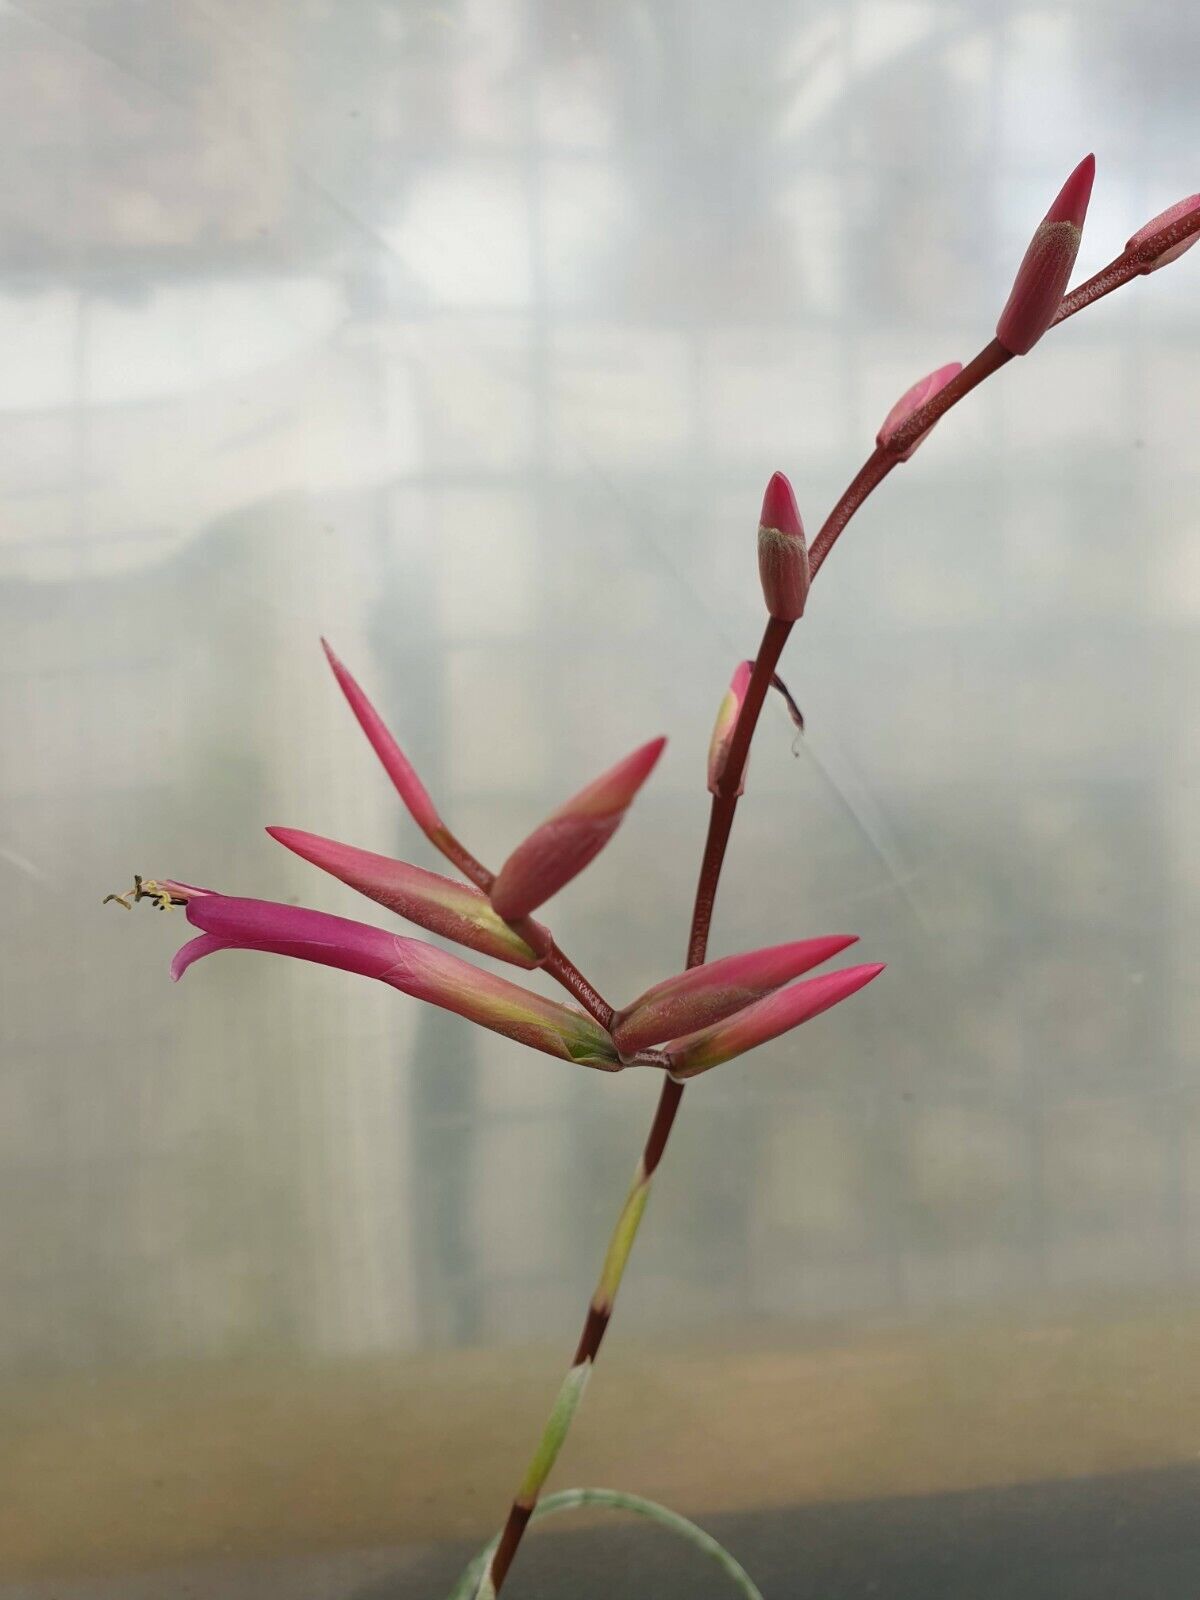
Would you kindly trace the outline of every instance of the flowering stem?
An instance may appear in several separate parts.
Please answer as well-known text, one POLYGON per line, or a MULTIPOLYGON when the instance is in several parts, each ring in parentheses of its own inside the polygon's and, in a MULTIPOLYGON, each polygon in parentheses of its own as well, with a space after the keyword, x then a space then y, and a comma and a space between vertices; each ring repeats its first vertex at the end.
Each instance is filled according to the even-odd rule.
MULTIPOLYGON (((612 1235, 573 1359, 523 1481, 476 1590, 476 1600, 495 1600, 535 1511, 540 1492, 562 1446, 612 1316, 616 1296, 649 1198, 651 1182, 665 1150, 683 1095, 684 1084, 665 1074, 656 1111, 630 1188, 612 1235)), ((769 618, 731 742, 718 793, 714 795, 688 944, 688 968, 703 964, 718 884, 738 799, 738 793, 754 729, 792 623, 769 618)))
MULTIPOLYGON (((682 1099, 684 1085, 667 1074, 664 1080, 653 1122, 629 1192, 614 1231, 573 1361, 531 1464, 476 1589, 476 1600, 495 1600, 532 1516, 541 1490, 562 1445, 612 1315, 614 1300, 648 1200, 651 1180, 660 1163, 682 1099)), ((765 696, 793 623, 772 617, 768 622, 712 803, 688 943, 688 968, 704 963, 715 900, 748 752, 765 696)), ((810 578, 815 578, 828 553, 854 514, 921 436, 955 404, 1012 359, 1012 353, 994 338, 953 378, 907 418, 882 447, 877 445, 826 518, 809 551, 810 578)), ((1052 327, 1144 272, 1164 252, 1200 230, 1200 208, 1173 222, 1122 255, 1062 300, 1052 327)), ((609 1023, 594 1006, 599 997, 559 951, 562 968, 546 967, 585 1004, 606 1027, 609 1023)))
POLYGON ((607 1030, 611 1028, 616 1013, 552 939, 549 949, 543 961, 543 970, 557 981, 607 1030))
POLYGON ((441 852, 469 881, 486 894, 494 880, 493 876, 443 824, 430 839, 441 852))

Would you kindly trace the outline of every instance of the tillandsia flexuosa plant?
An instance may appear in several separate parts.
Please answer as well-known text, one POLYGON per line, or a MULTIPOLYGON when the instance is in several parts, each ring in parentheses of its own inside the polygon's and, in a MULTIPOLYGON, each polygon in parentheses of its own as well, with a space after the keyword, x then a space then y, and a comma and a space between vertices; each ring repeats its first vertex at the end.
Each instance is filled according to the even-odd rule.
MULTIPOLYGON (((573 1419, 611 1319, 617 1293, 683 1097, 686 1082, 795 1028, 865 987, 883 968, 875 963, 804 977, 855 942, 847 935, 818 936, 707 962, 709 932, 725 854, 745 780, 751 740, 788 636, 805 612, 812 584, 849 519, 893 468, 909 460, 943 414, 1015 356, 1026 355, 1047 332, 1119 287, 1180 257, 1200 235, 1200 194, 1184 199, 1136 231, 1115 260, 1069 294, 1064 293, 1078 252, 1095 171, 1090 154, 1069 176, 1031 240, 992 338, 969 363, 945 363, 914 384, 887 413, 871 452, 808 546, 791 484, 777 472, 766 487, 758 531, 758 563, 767 619, 757 655, 737 666, 717 716, 706 767, 711 806, 683 968, 618 1009, 610 1005, 533 914, 602 852, 657 762, 665 740, 647 742, 578 792, 522 841, 493 875, 448 828, 407 758, 349 671, 326 645, 329 663, 355 716, 417 825, 465 882, 296 829, 269 828, 278 842, 405 919, 468 949, 527 970, 539 968, 566 989, 572 1003, 554 1001, 418 939, 309 909, 216 893, 171 879, 141 880, 117 902, 148 899, 163 909, 180 904, 200 934, 178 950, 171 967, 177 979, 200 957, 225 949, 256 950, 300 958, 368 976, 565 1061, 611 1073, 633 1067, 657 1072, 661 1080, 657 1109, 610 1241, 570 1367, 499 1535, 478 1558, 455 1592, 492 1600, 501 1590, 573 1419)), ((611 1491, 568 1491, 546 1502, 545 1510, 602 1502, 649 1515, 709 1548, 713 1543, 674 1514, 611 1491)), ((718 1556, 745 1593, 757 1593, 735 1561, 718 1556)))

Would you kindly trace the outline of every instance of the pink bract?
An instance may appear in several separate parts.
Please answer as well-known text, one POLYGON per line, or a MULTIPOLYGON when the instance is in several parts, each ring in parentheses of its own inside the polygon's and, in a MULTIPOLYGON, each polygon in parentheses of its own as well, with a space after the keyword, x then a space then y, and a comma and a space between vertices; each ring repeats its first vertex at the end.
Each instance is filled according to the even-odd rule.
POLYGON ((668 1043, 664 1050, 674 1077, 684 1079, 701 1073, 752 1050, 820 1014, 864 987, 885 969, 882 964, 850 968, 795 984, 753 1003, 726 1020, 668 1043))
POLYGON ((497 875, 489 894, 497 914, 508 922, 518 921, 540 906, 588 865, 614 834, 636 794, 656 764, 667 740, 660 737, 642 746, 576 794, 548 818, 512 852, 497 875))
POLYGON ((770 615, 784 621, 796 621, 803 613, 810 584, 809 561, 803 526, 792 486, 784 473, 776 472, 769 482, 763 498, 758 537, 758 554, 760 578, 764 597, 770 615))
POLYGON ((1067 285, 1078 252, 1095 173, 1095 158, 1090 154, 1072 171, 1032 238, 1017 273, 1009 298, 996 326, 996 339, 1013 355, 1027 354, 1051 326, 1067 285))
MULTIPOLYGON (((906 391, 889 411, 876 437, 876 443, 881 448, 887 448, 890 441, 908 419, 939 392, 962 370, 961 362, 951 362, 936 369, 919 380, 906 391)), ((908 460, 936 424, 930 424, 907 448, 898 453, 900 460, 908 460)))
POLYGON ((652 987, 620 1012, 611 1032, 622 1054, 629 1055, 672 1037, 693 1032, 719 1022, 836 955, 857 941, 857 935, 834 935, 787 943, 722 958, 687 970, 652 987))

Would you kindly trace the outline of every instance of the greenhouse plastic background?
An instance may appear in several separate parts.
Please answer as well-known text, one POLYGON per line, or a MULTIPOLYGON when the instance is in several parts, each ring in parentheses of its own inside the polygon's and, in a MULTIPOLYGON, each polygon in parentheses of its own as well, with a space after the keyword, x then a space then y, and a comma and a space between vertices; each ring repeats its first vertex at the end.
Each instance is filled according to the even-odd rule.
MULTIPOLYGON (((0 1595, 5 1600, 438 1600, 503 1516, 569 1355, 655 1099, 654 1073, 575 1070, 347 974, 258 955, 224 955, 169 983, 185 918, 100 904, 140 871, 388 923, 388 917, 265 836, 282 823, 437 867, 339 697, 318 645, 325 633, 386 716, 459 835, 492 866, 562 798, 639 742, 666 732, 668 752, 612 846, 546 913, 562 943, 615 1001, 680 968, 706 817, 705 752, 717 702, 763 627, 753 539, 763 484, 784 469, 814 530, 911 381, 987 342, 1030 233, 1070 168, 1094 148, 1099 173, 1075 278, 1096 271, 1146 219, 1197 188, 1199 12, 1186 4, 997 0, 758 3, 11 0, 0 7, 0 887, 0 1595)), ((865 995, 689 1089, 600 1362, 553 1485, 603 1484, 659 1499, 717 1532, 770 1597, 1194 1597, 1200 1578, 1200 654, 1200 251, 1079 316, 964 402, 854 520, 825 567, 781 665, 808 731, 768 702, 716 912, 712 953, 844 930, 889 970, 865 995)), ((724 1594, 720 1573, 651 1529, 564 1517, 533 1532, 510 1583, 513 1598, 724 1594)))

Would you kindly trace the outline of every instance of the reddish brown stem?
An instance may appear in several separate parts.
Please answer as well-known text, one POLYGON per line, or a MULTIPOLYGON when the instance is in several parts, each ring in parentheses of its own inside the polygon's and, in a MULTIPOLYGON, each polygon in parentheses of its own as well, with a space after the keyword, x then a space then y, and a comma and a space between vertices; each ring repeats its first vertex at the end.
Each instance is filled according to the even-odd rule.
MULTIPOLYGON (((731 743, 718 792, 713 799, 688 942, 687 966, 692 967, 704 963, 715 898, 753 732, 792 623, 769 618, 731 743)), ((654 1117, 644 1145, 637 1182, 644 1194, 662 1159, 682 1100, 684 1085, 665 1073, 654 1117)), ((515 1497, 488 1570, 493 1595, 498 1593, 521 1543, 537 1499, 535 1495, 515 1497)), ((613 1307, 609 1296, 595 1296, 590 1304, 572 1362, 573 1372, 595 1362, 611 1320, 613 1307)), ((639 1053, 650 1063, 654 1052, 639 1053)))
MULTIPOLYGON (((546 934, 532 918, 525 918, 513 924, 514 929, 542 958, 542 968, 554 979, 606 1030, 610 1029, 615 1015, 614 1010, 551 937, 547 940, 546 934)), ((448 829, 444 829, 435 841, 442 852, 471 882, 485 894, 489 894, 496 876, 475 858, 448 829)))
POLYGON ((877 446, 844 492, 821 527, 809 551, 810 581, 815 578, 829 551, 843 529, 861 505, 900 461, 877 446))
POLYGON ((1127 250, 1066 296, 1061 303, 1051 326, 1056 326, 1138 276, 1148 273, 1156 259, 1175 246, 1200 233, 1200 209, 1185 215, 1148 238, 1131 250, 1127 250))
POLYGON ((912 414, 890 439, 886 448, 877 446, 839 499, 814 539, 810 553, 810 574, 814 578, 841 532, 858 509, 895 466, 900 465, 903 454, 956 403, 1012 358, 1011 354, 994 338, 972 361, 935 395, 912 414))
POLYGON ((616 1013, 553 940, 543 963, 543 969, 566 989, 593 1017, 606 1031, 611 1029, 616 1013))
POLYGON ((449 830, 443 827, 434 835, 430 834, 431 840, 442 854, 473 884, 485 894, 489 892, 495 876, 475 858, 449 830))
POLYGON ((711 806, 709 826, 699 875, 688 944, 687 963, 689 968, 704 963, 717 889, 753 734, 781 654, 794 623, 773 617, 768 620, 711 806))

